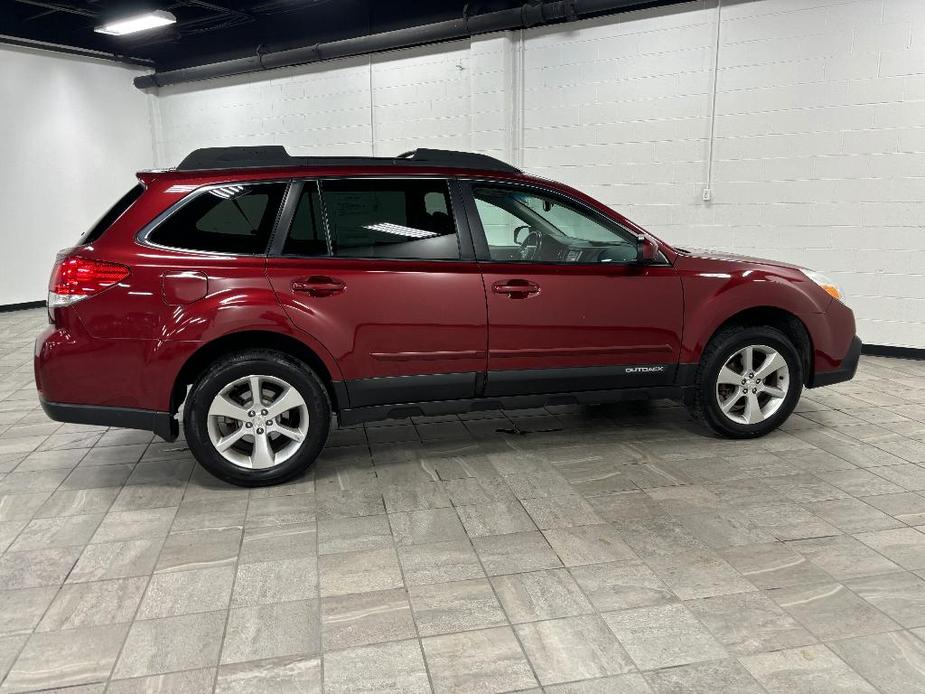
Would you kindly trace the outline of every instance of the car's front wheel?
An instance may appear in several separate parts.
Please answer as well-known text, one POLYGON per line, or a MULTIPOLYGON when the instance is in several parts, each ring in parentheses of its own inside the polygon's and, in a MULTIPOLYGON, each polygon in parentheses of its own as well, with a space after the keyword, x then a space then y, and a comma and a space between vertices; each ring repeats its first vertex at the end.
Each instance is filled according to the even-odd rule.
POLYGON ((690 408, 693 415, 721 435, 732 438, 751 438, 765 435, 783 423, 793 411, 802 391, 803 369, 799 353, 788 336, 773 327, 764 326, 730 328, 716 335, 705 350, 698 370, 693 401, 690 408))
POLYGON ((194 384, 187 398, 184 414, 184 425, 187 442, 196 459, 215 476, 232 483, 244 486, 261 486, 280 483, 301 473, 313 463, 327 439, 330 422, 330 404, 324 386, 307 365, 283 353, 266 350, 252 350, 229 356, 213 364, 194 384))

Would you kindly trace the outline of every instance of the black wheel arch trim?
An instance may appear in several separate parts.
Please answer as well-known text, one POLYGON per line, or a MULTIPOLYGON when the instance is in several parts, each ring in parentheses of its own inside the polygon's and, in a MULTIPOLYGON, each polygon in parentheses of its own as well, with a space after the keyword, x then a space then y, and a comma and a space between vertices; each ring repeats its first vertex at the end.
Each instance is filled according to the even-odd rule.
POLYGON ((855 336, 852 341, 848 351, 839 368, 831 371, 823 372, 814 372, 808 380, 806 384, 808 388, 814 388, 826 386, 850 380, 855 376, 862 351, 863 345, 859 337, 855 336))

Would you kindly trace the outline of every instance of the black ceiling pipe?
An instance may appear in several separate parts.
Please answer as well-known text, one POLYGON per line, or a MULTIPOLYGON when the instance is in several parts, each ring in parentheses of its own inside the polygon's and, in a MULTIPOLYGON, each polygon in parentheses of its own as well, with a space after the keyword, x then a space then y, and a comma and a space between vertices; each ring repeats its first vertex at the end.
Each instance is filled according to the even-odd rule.
POLYGON ((0 34, 0 45, 8 45, 32 49, 50 51, 82 57, 109 61, 145 67, 153 67, 153 61, 119 54, 98 51, 40 41, 26 38, 16 37, 0 34))
POLYGON ((525 28, 591 15, 628 10, 665 3, 651 0, 556 0, 544 2, 531 2, 519 7, 402 29, 290 49, 274 50, 258 49, 257 55, 215 63, 143 75, 134 79, 135 87, 142 89, 249 73, 389 50, 462 39, 481 34, 525 28))

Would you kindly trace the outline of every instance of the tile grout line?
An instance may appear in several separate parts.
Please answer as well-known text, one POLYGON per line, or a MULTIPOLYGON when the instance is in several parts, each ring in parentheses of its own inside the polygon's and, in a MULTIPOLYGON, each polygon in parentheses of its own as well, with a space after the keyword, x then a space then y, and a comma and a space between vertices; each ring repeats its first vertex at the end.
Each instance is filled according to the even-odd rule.
MULTIPOLYGON (((106 677, 105 682, 106 691, 108 691, 113 681, 112 676, 115 672, 120 662, 132 630, 138 622, 137 616, 146 597, 152 581, 155 575, 155 569, 162 553, 167 539, 179 513, 179 504, 171 520, 171 524, 163 538, 152 566, 151 572, 147 574, 145 585, 141 598, 136 606, 131 619, 128 623, 128 627, 119 650, 113 662, 113 665, 106 677)), ((142 459, 149 449, 156 442, 152 439, 142 457, 142 459)), ((184 496, 192 473, 192 468, 190 474, 187 479, 184 488, 184 496)), ((141 464, 141 460, 139 460, 132 472, 141 464)), ((123 483, 123 489, 128 485, 123 483)), ((126 482, 132 477, 130 475, 126 482)), ((173 462, 171 459, 166 462, 173 462)))
MULTIPOLYGON (((472 538, 466 533, 469 546, 479 562, 481 568, 486 581, 491 589, 493 597, 504 615, 507 625, 514 637, 517 643, 524 660, 528 664, 531 673, 538 687, 544 687, 537 672, 534 664, 527 653, 521 638, 511 620, 509 615, 502 602, 480 555, 472 542, 472 538)), ((458 520, 462 525, 462 520, 456 506, 453 506, 455 512, 458 520)), ((521 506, 518 499, 518 503, 525 513, 527 513, 526 509, 521 506)))
POLYGON ((232 584, 228 599, 228 603, 221 635, 218 644, 218 652, 213 675, 211 691, 215 691, 222 662, 222 656, 224 652, 228 626, 233 608, 235 591, 237 584, 238 572, 243 545, 251 499, 251 494, 248 490, 245 506, 238 549, 232 569, 232 584))
MULTIPOLYGON (((22 646, 17 651, 15 658, 10 661, 10 667, 9 669, 0 680, 0 684, 5 683, 10 673, 14 670, 15 666, 29 642, 37 632, 36 630, 48 613, 51 607, 57 599, 63 589, 67 584, 67 580, 79 561, 79 560, 88 544, 84 544, 74 560, 60 584, 56 586, 55 594, 42 612, 42 614, 31 629, 27 637, 23 642, 22 646)), ((47 502, 60 488, 62 484, 63 484, 77 466, 76 464, 72 469, 62 480, 56 487, 55 490, 51 491, 43 504, 47 502)), ((32 520, 30 519, 17 534, 13 542, 19 537, 32 520)), ((108 508, 106 513, 109 513, 108 509, 112 507, 117 497, 114 497, 108 508)), ((112 429, 106 429, 100 436, 101 439, 103 434, 111 430, 112 429)), ((5 556, 7 554, 8 548, 1 553, 5 556)), ((88 451, 84 456, 85 457, 89 454, 89 450, 92 449, 92 445, 88 451)), ((113 663, 113 668, 115 665, 115 660, 113 663)), ((17 466, 22 463, 22 460, 17 466)), ((34 518, 34 511, 32 518, 34 518)), ((35 452, 35 448, 34 450, 31 452, 35 452)), ((11 547, 13 543, 10 544, 11 547)), ((45 440, 47 440, 47 436, 45 440)), ((28 453, 26 457, 28 457, 28 453)))

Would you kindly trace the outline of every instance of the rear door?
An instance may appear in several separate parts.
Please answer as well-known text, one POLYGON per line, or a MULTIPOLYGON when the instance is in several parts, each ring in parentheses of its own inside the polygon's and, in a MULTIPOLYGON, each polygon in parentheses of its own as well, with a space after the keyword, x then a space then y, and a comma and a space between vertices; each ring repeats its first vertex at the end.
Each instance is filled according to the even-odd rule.
POLYGON ((466 185, 466 196, 477 253, 483 272, 488 306, 489 348, 486 396, 673 385, 679 356, 682 325, 682 290, 679 278, 667 262, 651 265, 636 265, 636 232, 573 199, 545 189, 505 183, 473 181, 466 185))
POLYGON ((486 368, 487 319, 484 289, 465 220, 459 220, 448 180, 440 178, 408 177, 400 178, 333 178, 295 182, 290 195, 291 230, 274 238, 267 267, 270 282, 288 316, 297 327, 323 343, 340 365, 352 407, 474 397, 478 378, 486 368))

